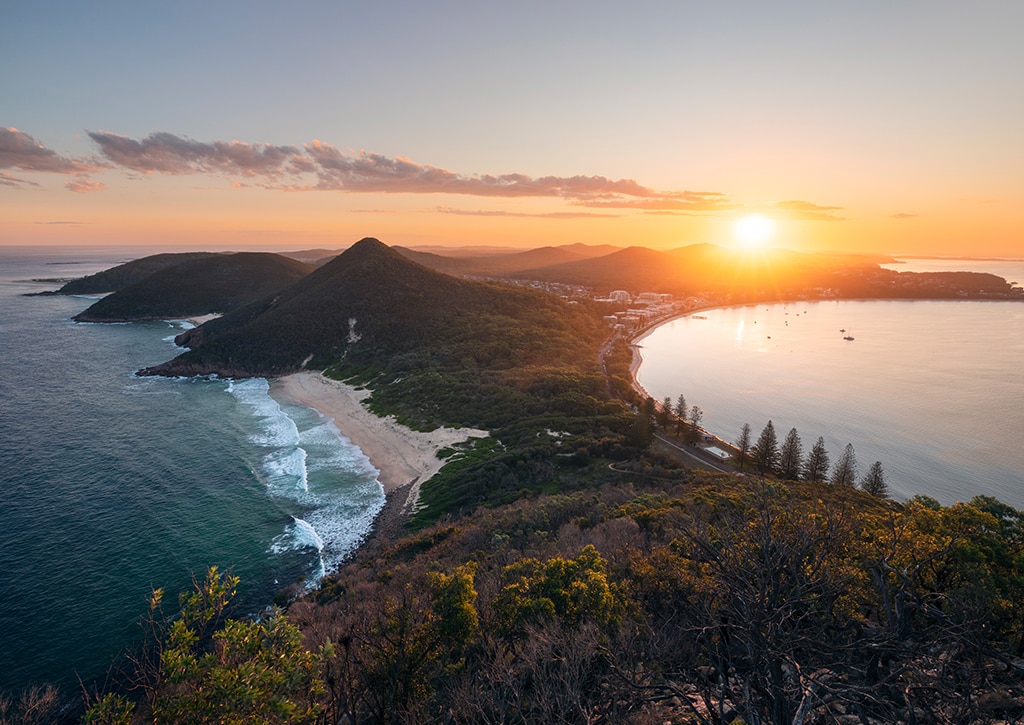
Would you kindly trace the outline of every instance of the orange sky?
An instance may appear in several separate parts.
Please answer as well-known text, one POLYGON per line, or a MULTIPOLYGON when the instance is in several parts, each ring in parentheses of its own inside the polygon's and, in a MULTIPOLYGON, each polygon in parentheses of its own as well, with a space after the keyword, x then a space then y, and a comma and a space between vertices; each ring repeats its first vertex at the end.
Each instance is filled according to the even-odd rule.
POLYGON ((391 244, 487 244, 526 247, 580 242, 670 248, 698 242, 733 244, 732 222, 754 212, 776 220, 773 243, 784 247, 924 255, 1024 257, 1024 98, 1017 79, 1024 57, 1017 30, 1024 25, 1024 5, 1005 2, 860 3, 845 8, 793 2, 766 5, 748 0, 715 7, 640 2, 617 8, 582 2, 487 7, 452 1, 429 9, 401 1, 363 8, 339 8, 336 3, 302 2, 287 16, 273 3, 176 4, 174 8, 87 8, 69 3, 57 16, 34 4, 15 5, 0 31, 0 90, 0 244, 120 244, 222 249, 340 247, 369 235, 391 244))

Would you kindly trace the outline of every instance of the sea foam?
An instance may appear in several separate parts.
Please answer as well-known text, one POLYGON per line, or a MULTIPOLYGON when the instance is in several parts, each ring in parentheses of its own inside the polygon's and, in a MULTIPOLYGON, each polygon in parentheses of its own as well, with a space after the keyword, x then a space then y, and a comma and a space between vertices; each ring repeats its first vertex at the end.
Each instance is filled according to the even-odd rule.
POLYGON ((293 520, 268 546, 269 552, 279 554, 290 551, 315 551, 307 580, 309 587, 338 567, 366 537, 374 519, 384 504, 383 490, 377 479, 378 472, 363 453, 339 432, 333 421, 326 420, 314 410, 298 406, 282 406, 269 395, 269 383, 266 379, 228 380, 227 391, 252 412, 256 430, 248 437, 260 453, 259 464, 254 468, 268 493, 293 520))

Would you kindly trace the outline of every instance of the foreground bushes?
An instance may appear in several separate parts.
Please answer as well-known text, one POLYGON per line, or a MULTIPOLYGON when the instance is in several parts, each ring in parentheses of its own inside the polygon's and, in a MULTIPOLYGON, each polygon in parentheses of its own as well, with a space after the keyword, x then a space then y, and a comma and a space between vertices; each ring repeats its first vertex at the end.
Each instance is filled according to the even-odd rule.
MULTIPOLYGON (((488 509, 425 529, 373 557, 349 564, 319 591, 261 623, 227 622, 205 644, 181 633, 191 625, 174 623, 156 684, 139 706, 147 721, 167 722, 171 711, 197 722, 243 722, 259 700, 261 722, 572 722, 807 723, 990 722, 1024 715, 1021 650, 1024 609, 1024 530, 1021 513, 987 497, 945 508, 927 499, 896 505, 844 487, 752 483, 693 473, 689 481, 658 490, 630 482, 488 509), (232 694, 218 711, 204 693, 213 685, 232 694)), ((92 722, 114 722, 95 711, 92 722)))

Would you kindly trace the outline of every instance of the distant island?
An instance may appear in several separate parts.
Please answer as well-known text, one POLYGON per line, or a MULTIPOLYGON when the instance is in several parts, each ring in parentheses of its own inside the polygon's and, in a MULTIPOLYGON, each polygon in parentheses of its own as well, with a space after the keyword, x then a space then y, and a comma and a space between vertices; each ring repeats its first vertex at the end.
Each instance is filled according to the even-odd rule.
MULTIPOLYGON (((153 721, 346 722, 772 722, 987 722, 1024 716, 1024 514, 986 496, 947 508, 924 496, 902 503, 887 499, 881 468, 858 480, 828 475, 829 461, 782 460, 779 442, 769 435, 730 446, 720 472, 685 453, 699 437, 699 417, 638 394, 631 375, 631 325, 645 322, 636 305, 670 314, 692 306, 773 300, 871 297, 1021 299, 1020 291, 994 275, 894 273, 865 258, 771 252, 755 260, 707 244, 675 250, 556 248, 454 259, 393 247, 367 237, 337 255, 306 259, 244 258, 244 274, 228 279, 221 256, 185 258, 120 285, 109 297, 126 318, 160 308, 179 318, 206 310, 220 315, 177 337, 184 353, 141 374, 280 377, 315 407, 317 395, 347 394, 353 419, 372 412, 387 427, 422 433, 438 465, 419 476, 399 470, 373 534, 350 562, 310 592, 282 589, 275 613, 254 620, 226 616, 235 579, 215 568, 198 578, 173 625, 154 621, 153 656, 138 656, 121 680, 88 695, 86 723, 126 722, 130 712, 153 721), (189 294, 189 279, 222 280, 216 295, 189 294)), ((392 434, 356 420, 371 436, 392 434)))

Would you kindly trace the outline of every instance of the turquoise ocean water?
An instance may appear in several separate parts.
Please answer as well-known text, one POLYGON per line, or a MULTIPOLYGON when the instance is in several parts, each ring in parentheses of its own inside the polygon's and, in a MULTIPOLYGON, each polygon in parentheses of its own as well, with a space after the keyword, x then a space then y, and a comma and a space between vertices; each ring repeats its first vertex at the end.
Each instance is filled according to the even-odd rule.
POLYGON ((385 500, 373 466, 334 426, 310 409, 277 403, 262 379, 239 381, 136 378, 133 371, 175 356, 174 338, 188 323, 76 324, 69 319, 93 301, 82 297, 24 297, 23 293, 56 287, 29 282, 33 278, 78 277, 128 259, 124 250, 0 249, 0 690, 13 690, 34 682, 53 682, 70 687, 103 674, 111 660, 141 634, 136 620, 145 613, 151 587, 165 587, 171 601, 211 564, 241 576, 241 609, 258 612, 285 584, 313 580, 336 565, 358 544, 385 500))
MULTIPOLYGON (((729 442, 737 440, 743 423, 750 423, 754 440, 770 419, 781 442, 791 428, 796 428, 806 451, 823 435, 834 463, 847 443, 853 444, 862 475, 875 460, 882 462, 894 498, 925 494, 948 504, 984 493, 1024 509, 1024 302, 968 301, 875 301, 805 302, 712 309, 665 323, 640 340, 642 359, 637 381, 657 400, 681 394, 703 410, 703 427, 729 442)), ((911 260, 890 267, 902 271, 987 270, 1013 281, 1024 281, 1024 261, 911 260)))

